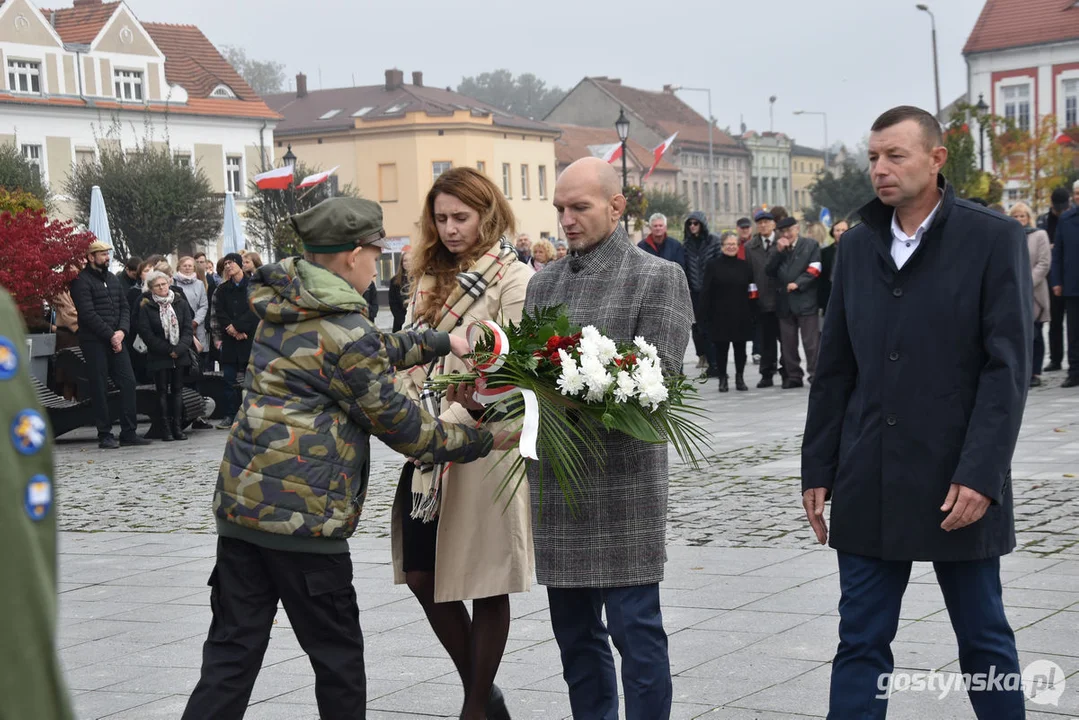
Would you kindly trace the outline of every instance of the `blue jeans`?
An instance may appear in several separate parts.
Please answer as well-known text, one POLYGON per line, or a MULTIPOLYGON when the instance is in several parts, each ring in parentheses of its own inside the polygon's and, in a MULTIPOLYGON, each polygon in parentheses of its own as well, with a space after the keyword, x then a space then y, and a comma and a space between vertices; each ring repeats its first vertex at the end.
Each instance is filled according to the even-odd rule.
MULTIPOLYGON (((884 720, 887 709, 887 699, 875 697, 887 688, 880 679, 894 671, 894 661, 890 646, 898 627, 902 598, 909 579, 912 563, 885 560, 838 552, 841 587, 839 645, 832 667, 829 720, 884 720)), ((964 674, 981 673, 999 675, 1020 672, 1015 639, 1004 612, 999 557, 978 561, 934 563, 934 568, 958 642, 960 667, 964 674)), ((1024 692, 1020 690, 981 690, 968 693, 978 720, 1025 718, 1024 692)))
POLYGON ((548 588, 550 611, 555 638, 560 648, 564 678, 567 683, 574 720, 618 720, 618 691, 613 656, 608 639, 613 641, 622 658, 622 676, 626 707, 626 720, 667 720, 670 716, 673 692, 669 660, 667 636, 663 628, 658 583, 640 586, 603 589, 586 588, 572 589, 548 588), (601 616, 605 607, 608 623, 605 627, 601 616))

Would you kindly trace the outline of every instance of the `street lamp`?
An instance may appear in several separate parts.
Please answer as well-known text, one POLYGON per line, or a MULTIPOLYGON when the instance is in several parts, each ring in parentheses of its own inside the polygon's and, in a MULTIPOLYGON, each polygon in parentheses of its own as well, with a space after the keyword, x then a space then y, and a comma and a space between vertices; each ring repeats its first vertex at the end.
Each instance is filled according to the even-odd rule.
POLYGON ((709 88, 698 88, 677 86, 672 88, 672 92, 680 90, 698 92, 703 92, 707 94, 709 129, 709 183, 711 187, 711 191, 708 196, 709 220, 713 225, 716 221, 715 217, 717 209, 716 206, 716 200, 718 193, 716 187, 714 153, 713 132, 715 119, 712 115, 712 109, 711 92, 709 88))
MULTIPOLYGON (((615 127, 621 144, 622 172, 623 186, 623 195, 626 199, 628 204, 628 184, 627 161, 626 157, 627 153, 627 141, 629 134, 630 123, 624 112, 624 108, 620 108, 620 113, 615 123, 615 127)), ((629 231, 628 218, 628 209, 623 213, 624 226, 628 236, 629 231)))
POLYGON ((983 94, 980 92, 978 103, 974 106, 978 113, 979 135, 979 152, 980 170, 984 172, 985 168, 984 146, 985 134, 985 117, 990 107, 985 103, 983 94))
MULTIPOLYGON (((284 165, 290 169, 294 174, 296 165, 297 158, 292 151, 291 144, 288 144, 286 153, 282 158, 284 165)), ((295 214, 295 194, 291 182, 286 192, 287 192, 286 198, 289 214, 295 214)))
POLYGON ((931 18, 933 57, 935 89, 936 111, 938 121, 940 120, 941 108, 940 94, 939 75, 937 53, 937 42, 936 38, 935 17, 927 5, 923 3, 916 4, 918 10, 926 12, 931 18))
POLYGON ((823 111, 811 111, 797 110, 792 113, 799 116, 802 115, 819 115, 823 118, 824 136, 824 161, 825 169, 827 169, 829 165, 829 153, 828 136, 827 113, 823 111))

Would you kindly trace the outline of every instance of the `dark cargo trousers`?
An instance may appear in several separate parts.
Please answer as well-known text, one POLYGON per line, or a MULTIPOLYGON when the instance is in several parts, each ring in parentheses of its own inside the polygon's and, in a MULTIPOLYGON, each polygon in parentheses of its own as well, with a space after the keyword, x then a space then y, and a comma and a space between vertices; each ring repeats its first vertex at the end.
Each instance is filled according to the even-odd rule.
POLYGON ((183 720, 230 720, 243 718, 270 638, 271 629, 280 599, 299 643, 309 657, 315 673, 315 693, 321 720, 361 720, 365 719, 366 685, 362 637, 350 555, 302 553, 266 549, 238 539, 219 537, 216 565, 210 576, 212 621, 204 647, 201 677, 184 711, 183 720))

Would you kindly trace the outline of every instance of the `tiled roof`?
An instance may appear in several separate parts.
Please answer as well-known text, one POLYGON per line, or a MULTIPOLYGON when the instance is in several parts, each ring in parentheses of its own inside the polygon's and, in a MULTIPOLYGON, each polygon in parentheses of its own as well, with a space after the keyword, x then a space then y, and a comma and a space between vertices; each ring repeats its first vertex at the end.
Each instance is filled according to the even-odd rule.
POLYGON ((971 54, 1016 47, 1079 39, 1079 8, 1074 0, 987 0, 977 21, 963 49, 963 54, 971 54))
POLYGON ((415 85, 401 85, 389 91, 384 84, 378 85, 310 91, 302 99, 294 92, 270 95, 265 98, 267 104, 285 118, 275 129, 275 135, 300 134, 323 131, 345 130, 353 128, 357 117, 366 122, 402 117, 407 113, 421 111, 430 116, 451 116, 456 111, 470 111, 477 116, 491 116, 495 126, 516 130, 550 133, 558 132, 553 125, 510 114, 451 90, 415 85))
MULTIPOLYGON (((696 145, 707 145, 709 138, 708 120, 699 114, 672 92, 666 91, 654 92, 630 87, 603 77, 590 78, 590 80, 644 120, 653 130, 668 137, 678 131, 678 144, 689 143, 696 145)), ((725 153, 740 148, 736 140, 719 128, 713 128, 713 146, 725 153)))
POLYGON ((146 22, 141 24, 166 57, 165 66, 166 77, 169 83, 182 85, 191 97, 206 98, 217 85, 224 84, 231 88, 240 100, 262 101, 257 94, 196 26, 146 22))
POLYGON ((42 96, 0 93, 0 104, 6 103, 55 107, 73 107, 78 108, 91 107, 104 110, 120 110, 134 112, 167 112, 174 115, 189 115, 215 117, 231 117, 261 118, 269 120, 279 119, 279 115, 261 102, 213 98, 190 98, 186 104, 142 103, 122 103, 112 100, 97 98, 87 101, 77 97, 51 96, 42 96))
POLYGON ((97 36, 119 6, 120 2, 111 2, 98 4, 92 3, 81 4, 74 7, 53 10, 41 9, 40 11, 47 20, 52 18, 55 31, 65 43, 75 43, 84 44, 91 43, 97 36))
MULTIPOLYGON (((616 129, 598 128, 564 124, 555 125, 562 132, 555 144, 556 161, 559 166, 566 165, 578 159, 592 155, 588 146, 605 145, 619 142, 616 129)), ((627 143, 629 154, 626 160, 639 167, 650 168, 653 157, 653 152, 630 138, 627 143)), ((678 167, 669 162, 666 155, 657 166, 658 171, 678 172, 678 167)))

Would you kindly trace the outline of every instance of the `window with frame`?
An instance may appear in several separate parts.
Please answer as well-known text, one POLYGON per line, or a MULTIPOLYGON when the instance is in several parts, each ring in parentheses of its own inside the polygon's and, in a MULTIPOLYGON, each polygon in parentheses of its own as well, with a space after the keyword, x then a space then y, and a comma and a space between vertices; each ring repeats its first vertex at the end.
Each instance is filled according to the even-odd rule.
POLYGON ((241 169, 243 160, 242 156, 226 156, 226 184, 227 192, 239 195, 243 195, 242 171, 241 169))
POLYGON ((689 199, 689 188, 688 181, 684 180, 682 182, 682 194, 684 198, 689 199))
POLYGON ((713 212, 718 211, 721 206, 720 201, 719 184, 715 183, 713 188, 714 192, 713 205, 713 212))
POLYGON ((134 70, 115 70, 114 77, 115 95, 117 99, 124 101, 143 101, 143 72, 134 70))
POLYGON ((187 168, 192 168, 191 155, 188 153, 177 153, 174 157, 176 164, 182 167, 187 168))
POLYGON ((692 187, 693 191, 692 200, 694 209, 700 209, 700 204, 699 183, 695 179, 692 183, 692 187))
POLYGON ((547 171, 546 166, 540 165, 538 168, 538 188, 539 198, 543 200, 547 199, 547 171))
POLYGON ((476 166, 477 171, 481 173, 486 174, 486 165, 484 161, 477 161, 476 166))
POLYGON ((1005 118, 1014 122, 1018 128, 1024 131, 1029 131, 1031 118, 1030 109, 1030 102, 1031 88, 1029 82, 1025 84, 1005 86, 1001 88, 1001 95, 1004 107, 1004 114, 1005 118))
POLYGON ((738 212, 741 212, 743 207, 743 195, 742 184, 739 183, 737 186, 737 204, 738 212))
POLYGON ((1063 80, 1062 86, 1064 101, 1065 128, 1070 128, 1079 125, 1079 79, 1063 80))
POLYGON ((725 211, 728 212, 730 211, 730 184, 725 181, 723 188, 723 206, 725 211))
POLYGON ((437 161, 432 163, 432 180, 436 180, 443 174, 452 168, 452 162, 446 161, 437 161))
POLYGON ((511 196, 511 167, 510 163, 502 163, 502 189, 505 197, 510 198, 511 196))
POLYGON ((9 59, 7 64, 8 70, 8 88, 12 93, 41 94, 40 62, 9 59))
POLYGON ((530 196, 529 180, 528 165, 523 164, 519 167, 521 168, 521 198, 527 200, 530 196))
POLYGON ((93 163, 96 157, 95 151, 90 149, 76 149, 75 154, 75 162, 76 166, 81 166, 93 163))
POLYGON ((42 175, 42 145, 37 145, 23 144, 21 148, 23 156, 31 167, 36 180, 40 180, 42 175))

